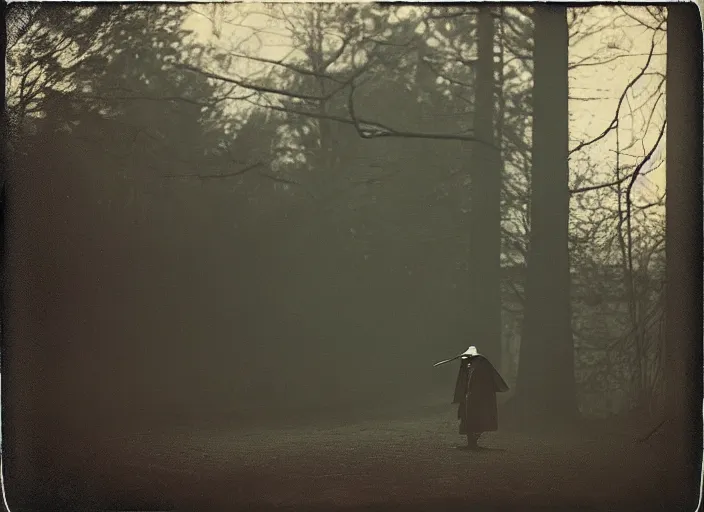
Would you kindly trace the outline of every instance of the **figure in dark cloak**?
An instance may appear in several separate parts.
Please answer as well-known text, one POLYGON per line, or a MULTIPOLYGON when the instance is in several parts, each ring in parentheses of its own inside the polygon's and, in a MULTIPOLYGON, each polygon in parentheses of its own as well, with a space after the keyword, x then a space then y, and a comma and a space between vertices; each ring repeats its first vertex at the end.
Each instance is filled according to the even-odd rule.
POLYGON ((456 359, 460 358, 460 367, 457 379, 452 404, 458 404, 459 431, 460 435, 466 435, 469 449, 475 450, 479 448, 477 443, 483 432, 494 431, 498 430, 498 417, 496 393, 508 391, 509 387, 488 359, 478 353, 476 347, 472 346, 463 353, 453 358, 436 363, 435 366, 447 363, 456 359))

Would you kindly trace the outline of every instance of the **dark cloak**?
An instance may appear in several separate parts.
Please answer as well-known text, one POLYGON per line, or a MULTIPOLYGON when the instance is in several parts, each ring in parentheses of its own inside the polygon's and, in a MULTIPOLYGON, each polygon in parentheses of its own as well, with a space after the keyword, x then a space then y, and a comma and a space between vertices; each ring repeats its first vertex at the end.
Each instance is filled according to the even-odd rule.
POLYGON ((482 432, 498 430, 498 418, 496 393, 508 391, 509 387, 501 376, 488 359, 480 355, 462 357, 455 389, 453 403, 460 404, 458 414, 464 425, 466 432, 482 432), (465 398, 467 400, 466 415, 465 419, 465 398))

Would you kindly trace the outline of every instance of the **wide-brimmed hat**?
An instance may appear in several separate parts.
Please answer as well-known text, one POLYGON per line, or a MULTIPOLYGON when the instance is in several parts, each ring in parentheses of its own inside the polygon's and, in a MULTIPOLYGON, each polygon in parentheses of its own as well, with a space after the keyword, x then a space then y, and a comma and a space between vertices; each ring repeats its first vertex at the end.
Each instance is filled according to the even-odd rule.
POLYGON ((452 358, 438 362, 433 365, 435 367, 455 360, 459 358, 466 357, 471 357, 479 355, 476 346, 470 346, 466 351, 452 358))

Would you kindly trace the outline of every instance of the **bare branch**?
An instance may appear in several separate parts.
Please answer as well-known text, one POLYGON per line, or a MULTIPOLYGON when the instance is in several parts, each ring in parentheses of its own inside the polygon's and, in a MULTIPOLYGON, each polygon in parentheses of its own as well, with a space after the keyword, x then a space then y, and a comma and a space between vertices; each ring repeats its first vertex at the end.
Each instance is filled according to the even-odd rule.
POLYGON ((267 178, 275 182, 299 186, 303 186, 300 182, 282 177, 278 177, 270 174, 261 172, 257 172, 257 175, 267 178))
POLYGON ((665 132, 667 122, 665 121, 662 125, 657 139, 648 153, 640 163, 636 167, 633 173, 631 174, 629 183, 626 190, 627 208, 627 215, 630 215, 630 195, 633 187, 644 166, 649 162, 660 143, 665 132))
POLYGON ((181 96, 145 96, 133 95, 119 96, 111 95, 107 96, 101 95, 94 95, 80 94, 80 98, 109 101, 129 101, 133 100, 154 101, 178 101, 200 106, 211 107, 225 100, 244 100, 254 96, 255 93, 251 93, 244 96, 225 96, 208 101, 201 101, 181 96))
POLYGON ((605 99, 602 97, 581 97, 569 96, 568 100, 573 101, 602 101, 605 99))
POLYGON ((292 98, 307 100, 323 101, 331 98, 332 94, 321 96, 294 92, 272 87, 256 84, 206 71, 190 65, 184 64, 177 64, 175 67, 198 73, 206 77, 237 85, 241 87, 263 93, 270 93, 292 98))
POLYGON ((259 161, 242 169, 233 172, 227 173, 209 174, 205 175, 196 173, 194 174, 173 174, 165 175, 164 178, 187 179, 193 178, 202 180, 230 178, 242 175, 262 165, 263 162, 259 161))
MULTIPOLYGON (((662 20, 658 26, 652 26, 632 14, 628 12, 624 6, 619 6, 624 15, 640 24, 648 29, 655 31, 661 31, 665 32, 667 30, 662 27, 663 23, 662 20)), ((648 10, 649 14, 654 17, 652 13, 648 10)))
POLYGON ((348 36, 342 39, 341 46, 327 59, 323 63, 323 70, 327 70, 330 66, 340 58, 349 44, 352 38, 352 35, 348 35, 348 36))
POLYGON ((353 124, 358 134, 363 138, 367 138, 365 133, 360 126, 359 122, 355 114, 354 105, 354 99, 353 99, 355 87, 354 80, 350 84, 350 89, 347 106, 349 114, 353 122, 353 124))
POLYGON ((436 68, 434 66, 427 57, 421 60, 422 64, 423 64, 431 71, 436 75, 448 81, 449 83, 463 87, 472 87, 472 85, 468 83, 457 80, 449 77, 436 68))
MULTIPOLYGON (((639 54, 634 53, 618 55, 612 57, 604 60, 593 62, 586 62, 590 59, 594 58, 596 56, 596 52, 595 54, 585 57, 581 59, 577 62, 569 65, 568 70, 573 70, 579 67, 597 66, 607 64, 615 61, 622 58, 637 57, 643 56, 647 56, 648 54, 639 53, 639 54)), ((653 53, 652 56, 666 56, 666 53, 653 53)))
POLYGON ((570 195, 578 194, 601 189, 613 187, 624 183, 632 178, 633 174, 628 174, 616 180, 610 182, 604 183, 598 185, 594 185, 570 189, 570 195))
POLYGON ((639 73, 631 80, 625 88, 619 99, 613 119, 603 132, 592 140, 582 142, 568 152, 571 155, 597 142, 607 136, 612 130, 618 126, 621 106, 628 92, 635 84, 638 80, 644 76, 650 64, 655 48, 655 37, 654 35, 651 41, 651 46, 646 63, 639 73))
POLYGON ((466 16, 471 15, 476 15, 476 8, 467 9, 469 8, 465 7, 460 11, 452 12, 448 12, 445 14, 438 14, 428 15, 424 17, 427 19, 448 19, 466 16))
POLYGON ((289 63, 283 62, 283 59, 267 59, 269 58, 251 56, 237 53, 229 53, 234 57, 252 60, 263 63, 267 63, 283 67, 294 72, 304 75, 327 79, 339 83, 344 83, 344 82, 332 76, 311 70, 289 63))
POLYGON ((661 195, 656 201, 652 202, 642 205, 633 205, 633 209, 634 208, 640 211, 646 210, 655 207, 660 206, 664 206, 665 202, 666 194, 661 195))
MULTIPOLYGON (((495 147, 472 136, 459 134, 428 133, 397 130, 377 122, 362 119, 358 117, 357 122, 361 125, 366 125, 367 127, 365 138, 397 137, 400 138, 414 138, 440 140, 450 140, 476 142, 489 145, 491 147, 495 147)), ((315 112, 294 110, 290 108, 271 105, 258 105, 258 106, 285 113, 320 119, 326 119, 350 125, 355 125, 355 120, 348 118, 327 114, 322 114, 315 112)))

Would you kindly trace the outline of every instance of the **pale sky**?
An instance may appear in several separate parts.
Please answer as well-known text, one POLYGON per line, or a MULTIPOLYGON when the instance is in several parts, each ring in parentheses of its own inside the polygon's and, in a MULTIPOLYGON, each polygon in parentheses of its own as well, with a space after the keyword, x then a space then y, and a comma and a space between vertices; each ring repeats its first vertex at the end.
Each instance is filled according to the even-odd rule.
MULTIPOLYGON (((616 26, 570 46, 570 63, 599 51, 602 59, 620 55, 613 62, 601 65, 581 67, 570 72, 570 96, 585 98, 598 98, 585 101, 570 101, 570 136, 574 144, 595 137, 607 127, 613 118, 618 99, 627 83, 634 78, 646 62, 653 32, 642 27, 635 27, 632 19, 623 16, 615 22, 616 26), (608 50, 609 41, 628 46, 625 50, 608 50)), ((265 16, 255 13, 266 7, 257 3, 220 5, 227 14, 239 20, 237 28, 227 23, 219 25, 220 37, 214 35, 212 22, 197 13, 190 16, 185 27, 194 31, 199 40, 224 48, 236 41, 241 44, 239 52, 272 59, 282 58, 292 51, 282 25, 272 25, 265 16), (244 12, 251 12, 243 18, 244 12)), ((634 157, 621 156, 621 165, 631 164, 648 152, 657 137, 661 121, 665 115, 665 99, 661 98, 652 118, 651 126, 644 138, 642 129, 647 123, 655 96, 649 102, 645 101, 655 90, 660 77, 650 76, 640 80, 622 106, 620 140, 622 151, 634 138, 638 143, 626 152, 634 157), (630 109, 645 102, 643 113, 629 114, 630 109)), ((608 182, 614 175, 616 142, 613 133, 600 142, 583 151, 583 155, 575 155, 575 161, 587 156, 608 182)), ((657 193, 664 191, 665 171, 663 164, 641 181, 640 185, 657 193)), ((588 25, 602 21, 606 27, 620 11, 613 7, 595 7, 588 16, 588 25)), ((649 72, 665 73, 666 58, 662 55, 652 57, 649 72)), ((665 32, 658 32, 655 54, 666 53, 665 32)), ((201 4, 193 8, 208 14, 214 4, 201 4)), ((656 154, 664 158, 664 137, 656 154)), ((638 7, 629 7, 629 12, 637 12, 638 7)), ((260 65, 252 65, 251 70, 261 69, 260 65)), ((581 163, 573 162, 571 167, 580 167, 581 163)))

